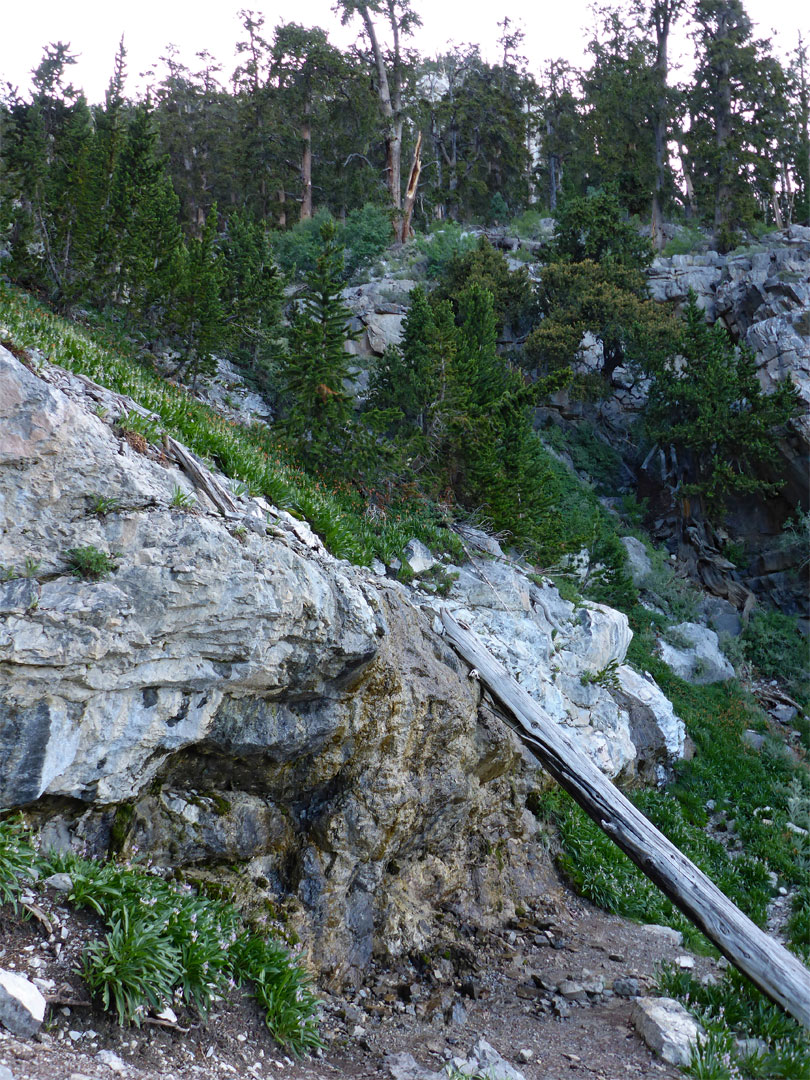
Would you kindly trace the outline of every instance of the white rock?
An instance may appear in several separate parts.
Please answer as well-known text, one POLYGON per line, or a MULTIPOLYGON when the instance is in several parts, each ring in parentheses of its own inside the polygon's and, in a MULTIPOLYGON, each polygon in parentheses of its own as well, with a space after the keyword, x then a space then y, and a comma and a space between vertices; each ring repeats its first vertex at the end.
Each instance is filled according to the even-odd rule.
POLYGON ((642 924, 642 930, 648 934, 676 947, 682 945, 683 940, 683 936, 681 932, 671 927, 657 924, 642 924))
POLYGON ((633 1009, 632 1017, 636 1030, 650 1048, 671 1064, 682 1067, 690 1064, 693 1050, 697 1045, 702 1029, 682 1005, 671 998, 642 998, 637 1001, 633 1009))
POLYGON ((696 685, 703 685, 728 680, 735 676, 734 668, 720 650, 717 634, 713 631, 696 623, 684 622, 672 627, 670 633, 686 642, 684 646, 672 644, 663 637, 659 642, 658 648, 662 659, 681 678, 696 685))
POLYGON ((55 873, 44 879, 42 883, 45 887, 50 888, 59 892, 70 892, 73 888, 73 881, 71 876, 66 873, 55 873))
POLYGON ((460 1072, 470 1076, 484 1075, 490 1080, 525 1080, 524 1075, 505 1060, 494 1047, 481 1037, 471 1050, 466 1060, 462 1060, 458 1066, 460 1072))
POLYGON ((46 1004, 45 999, 35 985, 23 976, 4 969, 0 969, 0 1023, 14 1034, 23 1037, 30 1037, 38 1031, 44 1019, 46 1004))
POLYGON ((418 575, 430 569, 436 565, 436 560, 426 545, 417 539, 411 539, 405 549, 404 557, 413 573, 418 575))
POLYGON ((126 1074, 128 1068, 125 1062, 115 1053, 109 1050, 101 1050, 95 1056, 95 1060, 102 1064, 107 1066, 110 1070, 117 1074, 122 1075, 126 1074))

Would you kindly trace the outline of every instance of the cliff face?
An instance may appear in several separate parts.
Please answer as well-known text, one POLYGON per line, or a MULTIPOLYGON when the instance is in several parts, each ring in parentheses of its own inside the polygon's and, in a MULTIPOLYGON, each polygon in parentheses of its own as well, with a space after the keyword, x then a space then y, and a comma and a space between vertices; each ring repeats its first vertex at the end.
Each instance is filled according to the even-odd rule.
MULTIPOLYGON (((284 906, 305 941, 313 964, 340 980, 362 969, 373 951, 396 953, 427 948, 440 932, 438 914, 443 905, 482 923, 542 889, 526 797, 544 779, 504 726, 481 701, 479 686, 433 628, 433 613, 412 590, 330 557, 306 525, 243 498, 239 516, 225 520, 199 491, 194 511, 174 505, 191 484, 152 447, 135 448, 92 409, 102 403, 111 421, 122 408, 113 395, 49 365, 37 374, 0 347, 0 629, 0 807, 24 807, 49 845, 72 845, 97 856, 111 850, 197 874, 222 873, 254 905, 284 906), (91 547, 112 557, 116 569, 98 581, 71 574, 68 551, 91 547)), ((538 587, 497 555, 465 567, 450 596, 556 718, 581 731, 584 746, 610 775, 655 775, 683 750, 683 729, 657 690, 626 668, 620 692, 582 682, 581 675, 623 660, 630 634, 623 616, 594 604, 576 612, 550 586, 538 587)))

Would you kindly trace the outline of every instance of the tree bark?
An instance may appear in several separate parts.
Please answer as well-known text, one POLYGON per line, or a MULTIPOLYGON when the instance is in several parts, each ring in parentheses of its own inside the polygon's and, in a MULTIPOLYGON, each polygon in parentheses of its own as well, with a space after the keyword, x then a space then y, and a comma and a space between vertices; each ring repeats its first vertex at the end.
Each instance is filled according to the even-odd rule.
POLYGON ((304 106, 304 113, 301 131, 302 146, 301 167, 301 200, 300 221, 309 220, 312 216, 312 136, 311 128, 312 96, 308 90, 304 106))
POLYGON ((473 665, 485 685, 516 722, 518 736, 558 782, 613 841, 669 897, 728 958, 764 992, 804 1025, 810 1028, 810 969, 751 921, 627 799, 575 745, 567 735, 490 654, 471 629, 455 621, 444 608, 441 615, 447 638, 464 660, 473 665))
POLYGON ((656 35, 656 51, 655 72, 657 97, 654 105, 653 122, 655 165, 655 183, 651 211, 651 239, 656 250, 660 251, 664 247, 663 224, 663 200, 668 162, 667 143, 668 113, 667 104, 668 42, 672 21, 677 17, 681 5, 680 0, 657 0, 653 5, 651 15, 656 35))
POLYGON ((399 34, 393 4, 389 1, 389 16, 394 36, 393 79, 394 87, 393 96, 384 58, 367 4, 358 5, 357 9, 362 18, 371 48, 377 75, 379 101, 385 128, 387 183, 392 206, 397 211, 401 210, 401 152, 402 136, 400 59, 399 52, 399 34))

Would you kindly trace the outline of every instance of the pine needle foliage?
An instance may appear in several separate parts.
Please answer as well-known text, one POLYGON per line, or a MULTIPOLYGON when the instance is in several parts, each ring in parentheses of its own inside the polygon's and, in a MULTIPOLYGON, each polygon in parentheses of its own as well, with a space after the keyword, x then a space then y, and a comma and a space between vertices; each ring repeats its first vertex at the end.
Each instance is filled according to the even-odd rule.
POLYGON ((765 394, 761 387, 753 354, 743 346, 735 346, 721 324, 708 325, 691 292, 676 354, 663 361, 647 363, 652 381, 645 416, 646 434, 654 444, 675 448, 679 465, 676 492, 677 497, 699 496, 710 516, 719 514, 730 495, 775 494, 782 485, 768 478, 766 469, 778 461, 777 435, 799 411, 798 392, 790 379, 783 380, 772 394, 765 394))

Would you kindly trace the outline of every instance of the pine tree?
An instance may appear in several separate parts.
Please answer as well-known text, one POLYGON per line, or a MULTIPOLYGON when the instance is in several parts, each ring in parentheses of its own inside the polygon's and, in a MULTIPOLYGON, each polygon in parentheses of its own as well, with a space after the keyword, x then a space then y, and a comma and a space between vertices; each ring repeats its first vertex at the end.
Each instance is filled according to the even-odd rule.
POLYGON ((177 332, 185 358, 182 367, 186 376, 190 376, 194 385, 199 374, 212 374, 215 368, 213 353, 225 340, 224 310, 220 294, 224 269, 215 247, 217 220, 217 209, 214 205, 207 216, 201 237, 189 240, 180 250, 178 277, 173 311, 177 332))
POLYGON ((676 452, 678 472, 674 494, 687 502, 695 495, 711 518, 721 514, 728 496, 758 493, 775 494, 782 485, 767 478, 767 469, 778 460, 779 452, 775 436, 800 411, 798 393, 790 379, 784 379, 770 396, 762 392, 753 354, 743 346, 735 346, 719 322, 709 328, 692 292, 685 314, 685 324, 674 356, 648 368, 652 380, 644 417, 647 434, 651 441, 676 452))
POLYGON ((133 111, 128 124, 125 140, 116 164, 111 186, 110 213, 105 255, 113 269, 114 290, 113 299, 127 304, 136 316, 146 318, 157 324, 170 306, 182 275, 182 238, 179 220, 179 202, 159 150, 152 112, 148 104, 140 104, 133 111))
POLYGON ((348 326, 351 314, 342 301, 344 254, 336 239, 336 225, 329 219, 321 227, 322 249, 314 269, 306 275, 303 298, 292 320, 289 353, 279 362, 278 377, 284 415, 279 427, 296 442, 295 452, 309 467, 340 471, 341 457, 347 466, 350 453, 349 430, 353 414, 352 399, 345 386, 350 379, 350 357, 344 347, 351 334, 348 326))

